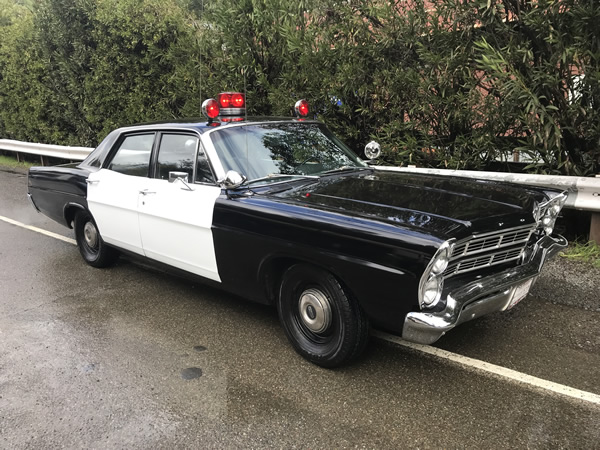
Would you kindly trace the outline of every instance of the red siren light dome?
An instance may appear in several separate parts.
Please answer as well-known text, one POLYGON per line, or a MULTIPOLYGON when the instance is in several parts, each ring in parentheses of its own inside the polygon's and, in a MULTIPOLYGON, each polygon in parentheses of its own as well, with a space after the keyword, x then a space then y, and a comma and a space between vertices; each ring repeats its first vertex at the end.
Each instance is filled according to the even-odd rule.
POLYGON ((301 117, 305 117, 308 116, 309 112, 309 106, 308 101, 307 101, 303 99, 298 101, 297 101, 295 105, 295 111, 297 115, 301 117))
POLYGON ((213 119, 219 116, 220 110, 218 102, 214 99, 211 98, 204 101, 202 105, 202 110, 205 115, 210 119, 213 119))
POLYGON ((221 108, 226 109, 231 108, 240 109, 245 107, 245 96, 243 93, 235 92, 225 92, 219 94, 218 97, 219 104, 221 108))
POLYGON ((229 108, 231 105, 231 96, 225 93, 218 94, 218 98, 219 106, 223 108, 229 108))
POLYGON ((240 93, 233 93, 231 96, 231 103, 234 108, 241 108, 245 107, 245 98, 244 94, 240 93))

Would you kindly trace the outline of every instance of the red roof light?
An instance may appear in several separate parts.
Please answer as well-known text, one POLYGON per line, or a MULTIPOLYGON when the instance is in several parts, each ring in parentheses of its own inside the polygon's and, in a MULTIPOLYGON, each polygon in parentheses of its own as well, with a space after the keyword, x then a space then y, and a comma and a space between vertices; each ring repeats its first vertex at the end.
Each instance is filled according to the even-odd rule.
POLYGON ((230 108, 245 108, 245 97, 243 93, 231 92, 226 92, 224 93, 220 93, 218 97, 219 103, 221 108, 225 109, 230 108))
POLYGON ((213 119, 219 116, 220 110, 219 105, 215 99, 208 99, 203 102, 202 106, 202 110, 205 115, 210 119, 213 119))
POLYGON ((231 103, 234 108, 244 108, 245 106, 245 98, 244 94, 240 93, 235 93, 231 95, 231 103))
POLYGON ((229 108, 231 105, 231 95, 228 93, 221 93, 218 95, 218 99, 220 107, 225 108, 229 108))
POLYGON ((309 113, 309 106, 307 101, 303 99, 296 102, 295 107, 295 111, 298 116, 302 117, 306 117, 309 113))

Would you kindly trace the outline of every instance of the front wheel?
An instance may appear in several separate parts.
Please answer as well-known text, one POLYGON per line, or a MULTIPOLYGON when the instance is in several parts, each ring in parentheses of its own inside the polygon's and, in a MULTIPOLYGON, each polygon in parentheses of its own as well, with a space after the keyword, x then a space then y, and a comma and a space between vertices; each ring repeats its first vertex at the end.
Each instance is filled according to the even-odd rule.
POLYGON ((363 351, 368 339, 368 321, 358 303, 347 294, 337 279, 331 274, 316 267, 304 264, 297 264, 288 269, 284 275, 280 290, 278 301, 279 316, 287 336, 297 352, 310 361, 323 367, 332 368, 345 364, 356 358, 363 351))
POLYGON ((118 252, 114 249, 106 245, 99 232, 96 224, 90 213, 86 211, 78 211, 75 217, 74 225, 76 241, 83 259, 91 266, 99 268, 107 267, 113 264, 118 257, 118 252))

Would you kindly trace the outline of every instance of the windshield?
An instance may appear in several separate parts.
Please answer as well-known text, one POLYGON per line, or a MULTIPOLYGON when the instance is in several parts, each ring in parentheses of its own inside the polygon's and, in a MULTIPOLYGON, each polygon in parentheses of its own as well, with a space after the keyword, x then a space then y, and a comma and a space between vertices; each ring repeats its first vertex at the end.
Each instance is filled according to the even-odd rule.
POLYGON ((362 168, 367 166, 322 124, 316 123, 295 123, 274 123, 239 126, 220 130, 211 133, 211 139, 225 171, 234 170, 247 177, 249 181, 266 177, 265 183, 277 179, 276 175, 317 175, 327 171, 344 168, 362 168))

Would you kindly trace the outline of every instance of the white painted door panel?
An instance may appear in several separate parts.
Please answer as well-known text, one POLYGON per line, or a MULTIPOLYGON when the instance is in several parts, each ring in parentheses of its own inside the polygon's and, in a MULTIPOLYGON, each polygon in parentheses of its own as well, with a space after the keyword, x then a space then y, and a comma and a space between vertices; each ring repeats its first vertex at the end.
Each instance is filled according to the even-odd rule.
POLYGON ((220 187, 197 184, 188 184, 193 190, 187 190, 182 182, 178 181, 171 183, 165 180, 155 179, 148 179, 147 189, 154 193, 139 197, 139 218, 141 239, 145 255, 151 258, 192 273, 220 282, 217 266, 211 227, 215 202, 221 192, 220 187))
POLYGON ((105 242, 139 254, 144 254, 139 230, 138 203, 140 196, 140 191, 147 189, 148 178, 122 174, 111 170, 102 169, 97 172, 91 173, 88 178, 88 191, 87 195, 88 207, 96 222, 100 233, 105 242))

